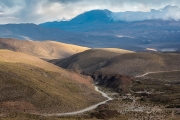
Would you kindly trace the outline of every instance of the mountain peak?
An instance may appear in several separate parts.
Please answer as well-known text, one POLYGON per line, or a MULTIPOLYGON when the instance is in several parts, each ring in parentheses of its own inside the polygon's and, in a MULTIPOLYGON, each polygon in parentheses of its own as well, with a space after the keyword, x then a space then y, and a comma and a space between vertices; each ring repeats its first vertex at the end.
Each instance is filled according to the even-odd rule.
POLYGON ((110 17, 109 17, 112 12, 106 9, 105 10, 101 10, 97 9, 98 10, 93 10, 85 12, 77 16, 70 21, 73 23, 82 23, 93 22, 98 21, 103 22, 107 22, 111 20, 110 17))

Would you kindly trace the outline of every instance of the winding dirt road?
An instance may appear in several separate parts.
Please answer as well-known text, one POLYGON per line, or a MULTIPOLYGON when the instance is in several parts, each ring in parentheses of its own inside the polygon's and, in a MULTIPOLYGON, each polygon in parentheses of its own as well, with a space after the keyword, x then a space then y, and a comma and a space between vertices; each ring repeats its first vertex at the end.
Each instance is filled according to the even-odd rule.
MULTIPOLYGON (((45 114, 40 114, 43 116, 67 116, 76 115, 84 113, 88 111, 90 111, 97 108, 98 106, 104 104, 109 101, 113 100, 113 98, 109 97, 107 94, 102 91, 101 92, 97 86, 94 86, 96 91, 102 94, 102 96, 107 98, 108 99, 104 101, 88 107, 78 111, 63 113, 59 113, 45 114)), ((143 77, 149 74, 154 73, 168 72, 170 71, 159 71, 155 72, 148 72, 142 75, 136 76, 134 77, 143 77)), ((173 71, 177 71, 179 70, 175 70, 173 71)))
POLYGON ((110 97, 105 93, 99 90, 100 89, 96 86, 94 86, 96 91, 102 94, 102 96, 107 98, 108 99, 104 101, 91 106, 78 111, 64 113, 60 113, 46 114, 40 114, 43 116, 67 116, 81 114, 88 111, 92 110, 96 108, 100 105, 104 104, 109 101, 114 99, 110 97))
POLYGON ((180 70, 174 70, 172 71, 162 71, 152 72, 148 72, 144 74, 136 76, 134 77, 143 77, 149 74, 156 73, 171 72, 178 71, 180 70))

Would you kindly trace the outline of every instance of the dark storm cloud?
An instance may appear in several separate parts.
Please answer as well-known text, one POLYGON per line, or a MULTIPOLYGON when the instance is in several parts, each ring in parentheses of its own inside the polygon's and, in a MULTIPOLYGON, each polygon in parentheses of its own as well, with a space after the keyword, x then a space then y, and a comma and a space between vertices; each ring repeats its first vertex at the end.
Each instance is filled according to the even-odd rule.
MULTIPOLYGON (((150 12, 152 8, 157 10, 164 7, 168 5, 173 5, 180 6, 180 0, 0 0, 0 11, 2 11, 0 14, 1 14, 0 19, 0 23, 8 23, 12 22, 16 23, 23 22, 28 22, 39 23, 43 22, 48 21, 60 20, 64 18, 70 19, 75 16, 86 11, 94 9, 108 9, 115 12, 133 11, 137 11, 150 12)), ((116 18, 118 18, 118 14, 116 14, 116 18)))

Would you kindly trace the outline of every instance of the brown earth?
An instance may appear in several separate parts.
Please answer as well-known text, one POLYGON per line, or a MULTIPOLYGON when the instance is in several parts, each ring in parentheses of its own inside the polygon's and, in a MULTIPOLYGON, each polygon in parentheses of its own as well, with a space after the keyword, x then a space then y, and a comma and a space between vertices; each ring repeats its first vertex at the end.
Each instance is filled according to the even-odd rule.
POLYGON ((23 40, 19 40, 7 38, 0 38, 0 49, 7 49, 9 50, 21 52, 31 55, 41 58, 49 60, 50 59, 58 59, 65 58, 77 53, 82 52, 89 49, 90 48, 75 45, 62 43, 61 42, 49 41, 45 41, 41 42, 37 41, 23 40))
POLYGON ((92 49, 81 53, 79 53, 69 57, 62 60, 56 61, 56 63, 55 64, 64 68, 80 73, 91 76, 97 84, 102 85, 106 87, 113 88, 116 92, 121 93, 129 92, 129 88, 134 78, 133 77, 144 74, 148 72, 151 72, 180 70, 180 54, 170 53, 144 53, 140 52, 140 53, 127 52, 123 53, 115 52, 99 49, 92 49), (132 77, 128 77, 128 76, 132 76, 132 77))
POLYGON ((97 72, 96 72, 91 75, 91 76, 95 82, 99 85, 103 85, 105 87, 112 88, 117 92, 122 94, 125 93, 129 92, 131 84, 134 79, 134 78, 128 76, 117 74, 107 74, 107 73, 105 74, 97 72))
POLYGON ((42 60, 36 57, 32 56, 22 53, 5 50, 0 50, 0 113, 8 113, 14 111, 26 112, 41 113, 57 113, 68 112, 78 110, 104 100, 104 99, 100 94, 95 91, 92 85, 92 80, 88 77, 87 77, 67 71, 52 64, 42 60))
POLYGON ((131 76, 135 76, 144 74, 148 72, 165 71, 180 70, 180 54, 170 53, 127 53, 123 54, 114 52, 108 52, 103 50, 99 50, 95 49, 96 50, 88 50, 84 52, 77 54, 74 55, 59 61, 55 63, 55 64, 64 68, 73 70, 85 74, 91 74, 94 72, 100 72, 110 74, 108 73, 115 74, 121 74, 131 76))
POLYGON ((112 118, 117 119, 119 118, 120 120, 120 116, 121 114, 116 110, 112 110, 110 109, 108 104, 102 104, 104 105, 99 105, 95 110, 95 111, 90 114, 90 117, 93 118, 101 119, 105 120, 114 119, 112 118))
POLYGON ((132 53, 132 51, 128 51, 120 49, 104 48, 102 49, 91 49, 81 53, 73 55, 69 57, 62 60, 56 60, 56 62, 53 61, 53 63, 64 68, 76 71, 77 72, 88 74, 86 73, 92 73, 104 67, 111 60, 120 55, 127 53, 132 53))

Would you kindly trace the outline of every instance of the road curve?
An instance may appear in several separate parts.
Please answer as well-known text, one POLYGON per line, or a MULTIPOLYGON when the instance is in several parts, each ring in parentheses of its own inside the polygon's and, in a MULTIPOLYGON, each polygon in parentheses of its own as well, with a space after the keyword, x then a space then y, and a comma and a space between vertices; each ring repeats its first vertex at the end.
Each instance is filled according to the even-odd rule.
POLYGON ((102 94, 102 96, 107 98, 108 99, 104 101, 91 106, 78 111, 63 113, 59 113, 45 114, 40 114, 43 116, 69 116, 74 115, 81 114, 88 111, 92 110, 96 108, 100 105, 104 104, 109 101, 114 99, 110 97, 105 93, 99 90, 100 89, 96 86, 94 86, 96 91, 102 94))
POLYGON ((180 71, 178 70, 175 70, 171 71, 162 71, 152 72, 148 72, 142 75, 134 76, 137 77, 143 77, 149 74, 156 73, 160 73, 167 72, 180 71))
MULTIPOLYGON (((88 107, 78 111, 63 113, 59 113, 45 114, 40 114, 43 116, 68 116, 81 114, 94 109, 98 107, 100 105, 104 104, 109 101, 113 100, 113 98, 109 97, 107 94, 102 91, 101 92, 97 86, 94 86, 96 91, 102 94, 102 96, 107 98, 108 99, 104 101, 88 107)), ((168 72, 170 71, 158 71, 156 72, 148 72, 144 74, 137 76, 134 77, 143 77, 149 74, 154 73, 168 72)), ((179 70, 175 70, 173 71, 177 71, 179 70)))

